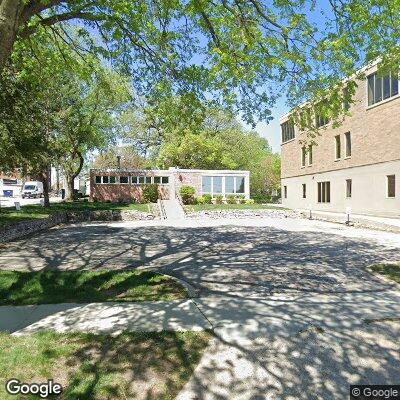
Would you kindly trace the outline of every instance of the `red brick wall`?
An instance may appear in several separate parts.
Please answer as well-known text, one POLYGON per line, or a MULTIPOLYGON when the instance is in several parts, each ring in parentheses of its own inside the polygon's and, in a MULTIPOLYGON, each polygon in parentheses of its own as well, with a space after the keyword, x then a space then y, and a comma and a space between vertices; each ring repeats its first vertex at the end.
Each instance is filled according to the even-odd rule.
POLYGON ((200 173, 192 172, 176 172, 174 173, 175 181, 175 187, 176 193, 180 194, 179 193, 180 188, 185 185, 194 187, 196 191, 196 196, 200 196, 202 191, 202 180, 201 175, 200 173))
MULTIPOLYGON (((144 173, 124 172, 112 171, 108 172, 98 171, 90 171, 90 196, 91 200, 118 202, 121 201, 131 201, 142 202, 142 189, 143 185, 135 184, 96 184, 95 179, 96 175, 107 176, 154 176, 155 174, 151 171, 144 173)), ((163 200, 169 198, 169 189, 168 185, 159 185, 159 192, 160 196, 163 200)))

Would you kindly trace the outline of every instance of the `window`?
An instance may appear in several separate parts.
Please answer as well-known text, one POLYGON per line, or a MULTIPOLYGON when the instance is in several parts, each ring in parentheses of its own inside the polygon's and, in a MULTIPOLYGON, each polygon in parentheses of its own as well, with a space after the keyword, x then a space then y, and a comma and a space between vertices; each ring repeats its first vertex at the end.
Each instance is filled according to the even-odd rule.
POLYGON ((3 184, 6 185, 16 185, 18 184, 18 180, 16 179, 10 179, 4 178, 3 180, 3 184))
POLYGON ((387 197, 390 198, 394 198, 395 196, 395 175, 388 175, 387 178, 387 197))
POLYGON ((287 186, 284 186, 284 197, 286 200, 287 196, 287 186))
POLYGON ((202 179, 202 193, 204 193, 211 194, 212 190, 212 178, 209 176, 203 176, 202 179))
POLYGON ((306 148, 304 147, 302 147, 302 153, 301 166, 304 167, 305 167, 306 163, 306 148))
POLYGON ((120 176, 120 184, 128 184, 129 182, 128 176, 120 176))
POLYGON ((116 177, 114 176, 110 176, 110 182, 111 184, 115 184, 116 182, 116 177))
POLYGON ((295 135, 294 130, 294 126, 293 122, 289 121, 285 121, 281 126, 282 143, 284 143, 290 140, 294 139, 295 135))
POLYGON ((323 127, 329 123, 328 110, 328 105, 327 101, 323 101, 317 105, 317 109, 315 111, 315 123, 317 128, 323 127))
POLYGON ((168 184, 169 182, 169 178, 168 176, 165 176, 161 177, 161 183, 164 184, 168 184))
POLYGON ((350 101, 351 99, 349 89, 347 86, 343 89, 343 109, 345 112, 349 111, 350 107, 350 101))
POLYGON ((245 191, 245 178, 243 177, 235 177, 235 192, 243 194, 245 191))
POLYGON ((306 184, 302 184, 302 196, 305 200, 306 196, 306 184))
POLYGON ((137 177, 137 183, 140 184, 144 184, 145 182, 145 178, 144 176, 141 176, 137 177))
POLYGON ((321 203, 330 203, 330 182, 318 182, 318 202, 321 203))
POLYGON ((346 141, 345 156, 347 157, 351 157, 352 153, 351 133, 350 132, 346 132, 348 133, 345 133, 345 143, 346 141))
POLYGON ((313 150, 312 145, 309 145, 308 150, 308 164, 309 166, 313 164, 313 150))
POLYGON ((213 182, 212 186, 212 190, 213 194, 221 194, 223 193, 222 186, 222 177, 220 177, 214 176, 212 180, 213 182))
POLYGON ((139 177, 135 176, 132 176, 131 179, 131 184, 135 184, 139 183, 138 181, 139 177))
POLYGON ((341 142, 340 135, 336 135, 338 136, 335 136, 335 159, 337 160, 341 158, 341 142))
POLYGON ((101 176, 96 176, 95 178, 95 182, 96 184, 100 184, 102 180, 101 176))
POLYGON ((379 74, 375 73, 368 76, 368 105, 372 105, 376 103, 380 102, 394 96, 398 95, 399 85, 398 75, 394 73, 391 73, 382 77, 377 75, 379 74))
POLYGON ((108 184, 109 182, 109 177, 107 176, 103 176, 103 184, 108 184))
POLYGON ((151 184, 152 182, 152 178, 150 176, 146 176, 145 179, 145 183, 147 184, 151 184))
POLYGON ((346 196, 347 198, 351 198, 352 196, 352 181, 351 179, 347 179, 346 182, 346 196))
POLYGON ((161 182, 161 177, 157 176, 156 176, 152 179, 154 179, 154 183, 156 184, 160 184, 161 182))
POLYGON ((235 177, 226 177, 225 180, 225 193, 231 194, 229 193, 235 193, 235 177))

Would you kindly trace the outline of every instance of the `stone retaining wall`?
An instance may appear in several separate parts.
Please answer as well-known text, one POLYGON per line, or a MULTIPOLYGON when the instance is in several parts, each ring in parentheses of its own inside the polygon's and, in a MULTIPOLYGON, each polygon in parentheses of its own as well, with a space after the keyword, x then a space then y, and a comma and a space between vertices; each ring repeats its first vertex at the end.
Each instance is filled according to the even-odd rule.
POLYGON ((120 221, 143 220, 151 220, 155 218, 153 214, 142 212, 135 210, 125 210, 121 211, 117 210, 100 210, 96 211, 72 212, 61 212, 55 213, 46 218, 40 219, 23 221, 4 227, 0 227, 0 243, 4 243, 13 240, 18 239, 55 226, 59 224, 95 221, 120 221))
POLYGON ((196 219, 208 218, 217 219, 234 218, 232 219, 255 218, 265 217, 274 218, 301 218, 301 214, 299 212, 288 210, 262 209, 258 210, 236 210, 233 209, 229 210, 212 210, 193 212, 187 212, 186 217, 196 219))

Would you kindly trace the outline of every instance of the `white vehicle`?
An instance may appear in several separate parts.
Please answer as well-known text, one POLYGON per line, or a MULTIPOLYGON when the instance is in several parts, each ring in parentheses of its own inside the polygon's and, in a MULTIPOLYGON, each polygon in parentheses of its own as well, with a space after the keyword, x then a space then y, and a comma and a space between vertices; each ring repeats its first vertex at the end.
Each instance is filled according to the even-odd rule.
POLYGON ((39 181, 28 181, 27 183, 26 181, 21 192, 21 197, 24 198, 34 198, 43 197, 43 183, 39 181))

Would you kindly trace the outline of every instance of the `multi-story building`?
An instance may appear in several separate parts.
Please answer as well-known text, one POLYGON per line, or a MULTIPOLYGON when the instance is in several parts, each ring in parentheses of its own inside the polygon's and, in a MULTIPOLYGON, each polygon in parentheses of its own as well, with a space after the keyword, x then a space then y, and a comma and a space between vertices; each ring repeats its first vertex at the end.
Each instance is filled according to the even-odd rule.
POLYGON ((354 213, 384 216, 400 216, 400 100, 398 76, 381 76, 377 74, 377 63, 365 70, 368 79, 358 81, 354 99, 356 103, 350 105, 351 116, 346 116, 341 126, 334 128, 328 120, 323 118, 316 121, 321 134, 316 137, 316 146, 303 145, 307 135, 289 121, 290 113, 281 118, 282 143, 281 147, 282 169, 282 204, 290 208, 340 212, 345 212, 349 209, 354 213))
POLYGON ((209 194, 213 197, 220 195, 226 197, 230 195, 242 195, 248 200, 250 196, 250 176, 249 171, 229 170, 208 170, 171 168, 167 170, 146 170, 122 169, 90 169, 90 196, 93 200, 106 201, 141 201, 143 186, 147 184, 157 184, 159 192, 161 198, 165 199, 174 198, 178 194, 181 187, 185 185, 192 186, 195 190, 195 195, 200 196, 204 194, 209 194))

